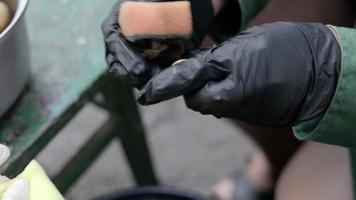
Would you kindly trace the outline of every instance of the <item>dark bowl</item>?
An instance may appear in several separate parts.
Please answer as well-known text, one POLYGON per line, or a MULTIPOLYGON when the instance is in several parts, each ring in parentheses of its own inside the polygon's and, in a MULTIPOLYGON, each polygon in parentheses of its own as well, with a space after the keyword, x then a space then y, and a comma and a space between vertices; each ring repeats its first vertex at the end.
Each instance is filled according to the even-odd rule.
POLYGON ((187 190, 180 189, 169 187, 138 187, 136 188, 132 188, 116 191, 110 194, 104 195, 100 197, 95 198, 94 200, 208 200, 208 198, 194 192, 187 190))

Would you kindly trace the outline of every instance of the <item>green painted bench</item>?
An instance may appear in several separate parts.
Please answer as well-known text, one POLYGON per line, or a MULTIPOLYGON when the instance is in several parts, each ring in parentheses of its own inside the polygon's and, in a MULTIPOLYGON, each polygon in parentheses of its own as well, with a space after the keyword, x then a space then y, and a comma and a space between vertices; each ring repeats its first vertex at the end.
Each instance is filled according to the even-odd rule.
POLYGON ((32 58, 30 79, 27 87, 18 101, 13 107, 0 121, 0 141, 9 145, 12 151, 11 159, 0 168, 0 173, 11 177, 20 172, 51 140, 82 108, 87 102, 93 102, 109 111, 111 116, 92 137, 53 179, 61 192, 65 193, 69 188, 84 172, 112 139, 120 139, 136 181, 140 185, 153 185, 157 183, 146 142, 144 131, 132 90, 128 87, 112 79, 106 72, 106 66, 104 60, 104 52, 100 30, 101 23, 113 4, 115 0, 93 0, 89 1, 81 0, 72 1, 66 0, 51 1, 45 0, 30 1, 26 18, 30 37, 32 58))

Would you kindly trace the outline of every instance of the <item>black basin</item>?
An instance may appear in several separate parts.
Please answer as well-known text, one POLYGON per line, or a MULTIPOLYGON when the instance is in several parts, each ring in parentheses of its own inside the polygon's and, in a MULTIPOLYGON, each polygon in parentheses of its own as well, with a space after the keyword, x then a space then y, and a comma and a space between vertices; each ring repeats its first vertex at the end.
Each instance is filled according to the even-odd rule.
POLYGON ((137 188, 133 188, 117 191, 110 194, 95 198, 94 200, 208 200, 207 198, 201 195, 191 191, 169 187, 139 187, 137 188))

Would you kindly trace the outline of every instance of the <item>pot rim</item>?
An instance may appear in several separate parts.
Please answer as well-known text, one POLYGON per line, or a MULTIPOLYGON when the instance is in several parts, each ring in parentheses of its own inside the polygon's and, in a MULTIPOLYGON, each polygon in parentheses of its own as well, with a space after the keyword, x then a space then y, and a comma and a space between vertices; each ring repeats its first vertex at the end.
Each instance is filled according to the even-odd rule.
POLYGON ((24 14, 29 2, 29 0, 18 0, 17 5, 16 11, 14 15, 11 20, 11 21, 7 26, 0 34, 0 41, 9 33, 22 17, 24 14))

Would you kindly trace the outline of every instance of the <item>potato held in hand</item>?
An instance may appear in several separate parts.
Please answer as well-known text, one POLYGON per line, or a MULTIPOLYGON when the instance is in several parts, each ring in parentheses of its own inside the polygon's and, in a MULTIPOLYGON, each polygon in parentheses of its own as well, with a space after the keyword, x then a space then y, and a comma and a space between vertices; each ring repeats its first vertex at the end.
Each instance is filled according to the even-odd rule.
POLYGON ((4 30, 9 23, 10 21, 11 16, 10 11, 8 7, 4 2, 0 0, 0 33, 4 30))

